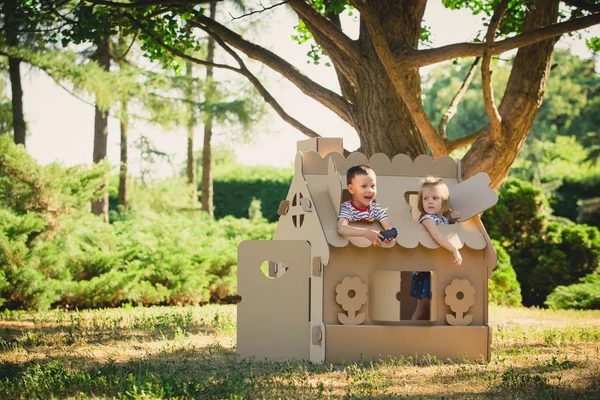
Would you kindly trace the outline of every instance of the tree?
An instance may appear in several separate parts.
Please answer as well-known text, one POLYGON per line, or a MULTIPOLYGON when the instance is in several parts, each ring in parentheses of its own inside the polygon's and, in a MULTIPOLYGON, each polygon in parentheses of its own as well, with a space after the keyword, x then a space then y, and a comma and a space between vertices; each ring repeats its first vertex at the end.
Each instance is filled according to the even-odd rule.
MULTIPOLYGON (((98 163, 107 158, 108 133, 108 110, 104 109, 97 100, 95 106, 94 131, 93 162, 98 163)), ((101 189, 103 192, 102 197, 92 202, 92 213, 96 215, 103 215, 105 222, 109 223, 108 210, 108 173, 105 177, 103 186, 101 189)), ((102 43, 98 44, 94 59, 107 73, 110 69, 110 41, 107 37, 102 43)))
POLYGON ((128 111, 128 101, 124 100, 121 103, 120 128, 120 168, 119 172, 118 205, 123 208, 127 208, 128 204, 128 132, 129 128, 128 111))
MULTIPOLYGON (((20 144, 25 145, 26 127, 23 110, 23 94, 20 71, 21 59, 9 56, 8 59, 11 88, 12 113, 14 137, 15 144, 20 144)), ((4 14, 4 28, 7 46, 18 48, 19 43, 18 36, 18 32, 19 24, 17 10, 17 4, 16 0, 4 0, 3 8, 4 14)))
MULTIPOLYGON (((204 114, 204 129, 203 146, 202 169, 202 193, 201 195, 202 209, 212 216, 214 215, 213 196, 212 159, 212 149, 211 145, 214 115, 209 112, 204 114)), ((213 79, 213 70, 215 47, 215 41, 211 36, 208 41, 207 48, 207 57, 206 59, 209 64, 206 69, 205 100, 208 104, 213 101, 213 94, 215 90, 213 79)), ((216 16, 216 3, 210 3, 209 18, 214 19, 216 16)))
POLYGON ((186 61, 186 85, 185 89, 186 103, 186 117, 187 143, 187 158, 186 165, 187 181, 190 187, 192 207, 195 207, 197 203, 197 168, 194 139, 194 128, 196 124, 194 113, 193 96, 194 87, 193 82, 193 63, 186 61))
MULTIPOLYGON (((487 31, 480 42, 454 44, 438 48, 418 49, 426 0, 383 0, 377 1, 355 0, 293 0, 274 4, 256 12, 265 11, 278 5, 287 4, 296 12, 304 28, 330 59, 338 78, 341 94, 317 84, 273 52, 247 40, 224 24, 208 17, 199 4, 207 1, 175 2, 164 0, 127 3, 104 0, 85 0, 97 7, 109 7, 115 17, 120 16, 122 28, 128 22, 131 30, 142 30, 147 52, 156 59, 168 54, 192 60, 186 51, 195 46, 189 27, 199 28, 210 34, 220 46, 234 58, 237 65, 213 65, 245 75, 282 118, 311 138, 319 135, 290 116, 247 68, 238 51, 276 71, 308 95, 327 107, 355 129, 361 141, 361 150, 368 155, 379 151, 390 155, 405 153, 413 157, 429 152, 437 158, 467 144, 473 144, 463 159, 463 175, 467 177, 479 171, 485 171, 490 175, 493 187, 499 187, 523 143, 539 110, 549 74, 553 47, 561 35, 600 23, 600 4, 580 0, 564 0, 571 13, 559 13, 560 0, 493 0, 487 1, 445 0, 442 4, 451 9, 470 7, 474 12, 483 13, 487 31), (421 101, 421 88, 418 68, 442 61, 469 57, 481 57, 482 91, 489 123, 463 137, 451 140, 436 130, 426 114, 421 101), (510 76, 499 106, 494 101, 490 69, 492 58, 512 49, 518 49, 510 76), (342 31, 339 14, 348 6, 354 6, 360 17, 360 33, 357 39, 351 39, 342 31)), ((193 60, 206 65, 207 60, 193 60)))

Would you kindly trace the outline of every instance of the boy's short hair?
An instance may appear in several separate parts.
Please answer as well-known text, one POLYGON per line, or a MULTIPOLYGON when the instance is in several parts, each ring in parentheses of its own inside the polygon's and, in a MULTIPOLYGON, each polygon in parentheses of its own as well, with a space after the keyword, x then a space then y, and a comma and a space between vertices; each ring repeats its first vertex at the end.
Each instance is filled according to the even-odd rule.
POLYGON ((423 189, 426 187, 439 187, 440 191, 440 196, 442 200, 442 205, 441 214, 444 215, 450 211, 449 189, 447 185, 443 182, 441 178, 429 176, 421 179, 422 184, 418 196, 418 202, 417 206, 422 215, 426 213, 423 207, 423 189))
POLYGON ((358 175, 366 175, 375 174, 373 170, 369 167, 365 165, 357 165, 348 169, 347 174, 347 185, 351 184, 354 177, 358 175))

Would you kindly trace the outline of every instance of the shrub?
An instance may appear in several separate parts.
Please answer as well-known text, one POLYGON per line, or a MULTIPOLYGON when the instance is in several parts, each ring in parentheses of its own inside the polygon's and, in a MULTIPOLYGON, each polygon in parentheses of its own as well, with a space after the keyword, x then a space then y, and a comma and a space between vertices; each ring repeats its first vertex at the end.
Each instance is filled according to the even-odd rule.
POLYGON ((584 225, 577 225, 566 219, 552 218, 548 213, 548 203, 542 192, 527 182, 511 179, 503 183, 499 191, 499 200, 496 206, 484 214, 483 219, 491 238, 498 240, 500 245, 507 250, 521 287, 521 293, 524 305, 529 306, 534 305, 543 306, 547 295, 558 285, 570 285, 596 269, 600 261, 600 234, 597 228, 584 225))
POLYGON ((554 309, 600 309, 600 275, 596 274, 590 274, 581 279, 579 283, 567 286, 557 286, 548 296, 545 305, 554 309))
POLYGON ((520 306, 522 301, 521 293, 521 289, 515 272, 511 264, 510 256, 501 246, 497 240, 491 240, 498 255, 498 259, 496 267, 493 272, 492 277, 488 282, 488 299, 489 303, 507 306, 520 306))
POLYGON ((590 223, 598 226, 598 221, 600 218, 596 209, 592 213, 582 207, 582 200, 588 200, 600 197, 600 175, 586 176, 574 178, 565 178, 561 186, 556 189, 551 199, 552 203, 552 207, 555 215, 565 217, 580 223, 590 223))
POLYGON ((523 246, 534 238, 538 237, 543 230, 549 210, 548 203, 541 190, 534 187, 531 183, 509 178, 501 186, 498 193, 499 200, 497 205, 484 213, 483 220, 491 238, 497 239, 510 254, 514 250, 523 246))
POLYGON ((232 164, 226 166, 222 166, 215 171, 214 180, 214 191, 215 217, 222 218, 228 215, 240 218, 250 218, 249 210, 258 211, 255 206, 251 207, 253 200, 260 201, 260 212, 267 220, 272 222, 277 221, 279 217, 277 213, 280 204, 287 196, 294 171, 289 168, 279 168, 267 166, 249 166, 232 164))
POLYGON ((574 224, 564 225, 556 223, 550 223, 545 234, 533 245, 536 249, 537 263, 529 270, 527 281, 536 305, 542 305, 550 292, 559 285, 569 285, 575 283, 580 279, 596 270, 600 260, 600 233, 596 227, 574 224))
POLYGON ((107 224, 89 212, 89 201, 98 195, 94 193, 105 169, 63 168, 57 165, 42 167, 33 161, 22 148, 0 138, 0 288, 0 307, 12 309, 45 309, 58 305, 81 308, 116 306, 127 303, 144 305, 161 304, 195 304, 227 298, 236 294, 237 244, 245 239, 272 239, 275 227, 256 213, 253 221, 228 217, 217 220, 200 211, 190 209, 184 194, 189 192, 184 181, 175 179, 144 186, 134 186, 131 209, 114 214, 113 224, 107 224))

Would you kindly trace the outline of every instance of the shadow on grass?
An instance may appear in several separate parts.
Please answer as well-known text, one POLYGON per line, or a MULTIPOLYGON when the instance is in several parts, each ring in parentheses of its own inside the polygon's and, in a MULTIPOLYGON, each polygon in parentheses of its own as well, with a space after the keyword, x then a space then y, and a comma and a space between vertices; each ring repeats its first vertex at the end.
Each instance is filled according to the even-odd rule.
MULTIPOLYGON (((0 399, 73 397, 144 398, 226 399, 281 398, 300 399, 323 398, 365 398, 384 399, 401 397, 412 398, 484 398, 595 399, 600 398, 600 373, 596 367, 585 380, 590 384, 582 388, 575 388, 564 382, 549 381, 548 375, 559 376, 565 370, 585 370, 585 365, 579 362, 563 361, 553 358, 533 368, 520 368, 504 365, 496 368, 483 364, 459 364, 453 368, 442 365, 437 373, 426 378, 416 377, 416 384, 437 388, 432 395, 414 395, 415 389, 401 387, 396 374, 410 368, 415 369, 438 365, 434 362, 420 364, 410 360, 389 360, 378 363, 364 362, 337 366, 299 362, 268 363, 257 360, 236 361, 235 349, 221 346, 217 341, 201 346, 194 346, 176 326, 169 329, 146 331, 139 329, 89 329, 71 325, 67 326, 46 326, 29 329, 14 327, 3 327, 0 331, 3 340, 2 353, 15 349, 19 352, 43 351, 45 346, 50 348, 55 344, 65 348, 45 353, 45 359, 21 363, 7 362, 0 365, 0 399), (75 348, 92 351, 97 343, 117 349, 128 341, 138 343, 138 355, 127 358, 124 353, 119 360, 110 359, 103 361, 81 355, 75 348), (139 344, 140 337, 152 345, 152 338, 169 339, 167 345, 163 342, 150 353, 139 344), (474 392, 458 392, 449 386, 456 383, 474 386, 474 392)), ((190 327, 187 333, 212 333, 212 329, 190 327)))
POLYGON ((418 365, 395 365, 365 362, 341 366, 295 362, 270 363, 253 360, 236 361, 235 351, 215 343, 202 348, 179 348, 122 362, 112 361, 101 363, 78 356, 65 354, 40 361, 17 364, 7 363, 0 365, 0 399, 98 396, 103 397, 144 398, 228 399, 277 398, 310 399, 315 398, 363 398, 384 399, 401 397, 412 398, 481 398, 594 399, 600 398, 600 371, 586 378, 590 384, 584 388, 572 388, 567 383, 551 384, 546 374, 584 367, 579 363, 550 365, 534 368, 510 368, 499 371, 493 376, 476 375, 492 373, 485 366, 466 364, 465 372, 450 378, 452 382, 485 382, 476 393, 468 392, 444 391, 446 382, 442 371, 420 383, 441 387, 432 395, 413 395, 408 389, 404 391, 385 369, 419 368, 418 365), (471 374, 468 366, 473 366, 471 374))
MULTIPOLYGON (((178 331, 172 327, 164 329, 152 329, 150 334, 148 329, 134 328, 124 328, 102 329, 76 327, 65 325, 28 327, 16 326, 7 326, 0 321, 0 348, 15 345, 28 349, 42 346, 63 345, 84 344, 97 345, 112 341, 116 341, 160 339, 173 339, 184 332, 183 330, 178 331)), ((206 327, 193 327, 185 331, 185 333, 206 336, 214 334, 216 330, 206 327)))

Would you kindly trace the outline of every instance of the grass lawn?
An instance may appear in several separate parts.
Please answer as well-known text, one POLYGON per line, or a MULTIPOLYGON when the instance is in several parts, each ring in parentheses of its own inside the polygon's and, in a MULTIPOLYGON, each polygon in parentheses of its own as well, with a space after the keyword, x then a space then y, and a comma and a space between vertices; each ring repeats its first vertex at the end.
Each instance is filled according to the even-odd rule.
POLYGON ((235 306, 206 306, 202 307, 165 307, 109 309, 77 312, 69 311, 53 311, 41 313, 7 312, 0 314, 0 399, 69 398, 125 398, 129 399, 188 398, 214 399, 299 398, 465 398, 600 399, 600 311, 560 311, 490 307, 490 324, 494 329, 492 360, 488 364, 474 363, 450 364, 433 359, 422 360, 400 359, 344 365, 315 364, 292 362, 281 363, 235 362, 235 306))

